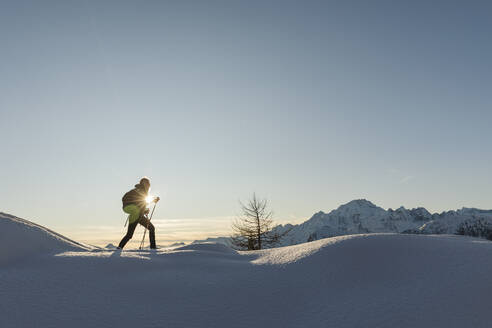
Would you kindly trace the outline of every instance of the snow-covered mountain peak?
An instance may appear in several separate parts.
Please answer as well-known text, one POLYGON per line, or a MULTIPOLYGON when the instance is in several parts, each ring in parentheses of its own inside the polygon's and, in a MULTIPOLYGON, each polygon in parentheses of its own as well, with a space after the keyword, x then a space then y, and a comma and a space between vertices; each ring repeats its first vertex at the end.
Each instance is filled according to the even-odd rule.
POLYGON ((422 207, 417 207, 419 208, 414 208, 409 211, 411 212, 425 216, 429 216, 430 218, 431 214, 431 213, 426 210, 426 209, 422 207))
MULTIPOLYGON (((456 213, 457 213, 461 215, 492 215, 492 210, 486 210, 474 208, 463 207, 462 209, 456 211, 456 213)), ((449 212, 453 212, 455 211, 451 211, 449 212)))
POLYGON ((349 202, 340 206, 338 209, 344 209, 349 208, 353 209, 372 208, 380 208, 373 203, 365 199, 357 199, 349 202))
POLYGON ((359 200, 354 200, 340 206, 335 210, 327 214, 332 216, 335 215, 339 216, 342 215, 349 216, 353 215, 364 216, 381 215, 385 210, 377 206, 371 202, 364 199, 357 199, 359 200))
MULTIPOLYGON (((432 216, 428 211, 423 208, 419 208, 408 210, 402 206, 395 210, 390 209, 386 210, 365 199, 357 199, 342 205, 327 214, 322 212, 318 212, 305 222, 299 225, 292 227, 290 231, 284 239, 282 243, 284 245, 296 244, 328 237, 351 234, 378 232, 394 232, 398 233, 409 230, 414 230, 420 227, 426 222, 432 220, 432 216)), ((282 229, 278 229, 279 234, 282 229)))

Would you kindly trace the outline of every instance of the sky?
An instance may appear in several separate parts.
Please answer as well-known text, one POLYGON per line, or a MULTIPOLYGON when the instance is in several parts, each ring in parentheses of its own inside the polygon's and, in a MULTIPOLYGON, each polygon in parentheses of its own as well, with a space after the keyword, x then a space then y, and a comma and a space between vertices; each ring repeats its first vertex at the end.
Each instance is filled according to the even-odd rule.
POLYGON ((269 201, 277 223, 300 223, 321 210, 327 212, 351 200, 365 198, 384 208, 425 206, 431 212, 470 207, 492 209, 492 139, 491 135, 492 113, 492 3, 488 1, 44 1, 19 1, 0 1, 0 180, 0 211, 29 219, 80 241, 117 244, 125 232, 121 198, 143 176, 151 177, 152 193, 162 197, 154 213, 158 242, 162 244, 230 234, 230 222, 239 212, 239 200, 247 200, 253 192, 269 201))

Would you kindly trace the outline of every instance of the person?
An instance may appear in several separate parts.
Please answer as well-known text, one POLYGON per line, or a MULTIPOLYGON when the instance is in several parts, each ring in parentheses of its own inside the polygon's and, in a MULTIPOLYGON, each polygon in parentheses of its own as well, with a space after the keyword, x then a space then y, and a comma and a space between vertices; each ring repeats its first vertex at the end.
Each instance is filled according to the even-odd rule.
MULTIPOLYGON (((149 230, 150 246, 151 249, 156 249, 155 234, 155 230, 154 226, 146 216, 150 210, 147 207, 147 199, 150 188, 150 181, 147 177, 143 177, 138 184, 136 184, 134 188, 125 194, 122 199, 123 205, 123 211, 128 214, 128 230, 126 234, 119 243, 118 249, 123 249, 127 242, 131 239, 138 224, 140 224, 149 230)), ((159 201, 159 197, 155 197, 152 201, 153 203, 159 201)))

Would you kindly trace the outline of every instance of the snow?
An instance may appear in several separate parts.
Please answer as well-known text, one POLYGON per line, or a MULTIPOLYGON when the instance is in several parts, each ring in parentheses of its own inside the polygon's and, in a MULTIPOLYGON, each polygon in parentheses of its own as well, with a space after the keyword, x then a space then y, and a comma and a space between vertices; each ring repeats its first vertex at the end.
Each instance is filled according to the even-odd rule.
POLYGON ((465 221, 483 220, 492 224, 492 211, 472 208, 464 208, 460 210, 431 214, 424 208, 405 209, 403 206, 395 210, 390 209, 385 210, 364 199, 350 201, 329 213, 319 212, 313 215, 310 219, 299 225, 282 225, 275 227, 275 231, 280 234, 289 231, 281 242, 281 246, 292 245, 329 237, 353 234, 374 233, 398 233, 407 232, 429 234, 455 234, 460 224, 465 221))
POLYGON ((48 229, 29 221, 10 215, 0 212, 0 240, 1 244, 0 251, 0 267, 10 262, 15 261, 39 254, 49 252, 69 250, 83 250, 90 249, 90 246, 81 244, 67 238, 48 229))
POLYGON ((438 233, 441 234, 454 234, 462 223, 466 221, 471 222, 479 220, 482 220, 492 225, 492 210, 484 210, 472 208, 462 208, 461 210, 444 212, 438 215, 435 215, 435 219, 425 224, 421 227, 419 229, 421 233, 434 234, 438 233))
POLYGON ((291 226, 279 226, 274 229, 280 234, 285 231, 290 230, 281 242, 282 246, 297 244, 328 237, 353 234, 395 232, 400 233, 409 230, 417 230, 422 224, 431 220, 433 216, 422 208, 408 210, 403 207, 401 207, 396 210, 385 210, 364 199, 358 199, 343 205, 329 213, 325 213, 321 211, 315 214, 308 220, 302 224, 291 226))
POLYGON ((443 235, 365 234, 340 236, 287 247, 250 252, 237 252, 222 244, 198 243, 169 249, 116 251, 86 247, 28 221, 2 214, 0 218, 0 261, 0 327, 251 327, 254 320, 254 327, 490 327, 490 291, 492 287, 492 242, 467 237, 443 235))

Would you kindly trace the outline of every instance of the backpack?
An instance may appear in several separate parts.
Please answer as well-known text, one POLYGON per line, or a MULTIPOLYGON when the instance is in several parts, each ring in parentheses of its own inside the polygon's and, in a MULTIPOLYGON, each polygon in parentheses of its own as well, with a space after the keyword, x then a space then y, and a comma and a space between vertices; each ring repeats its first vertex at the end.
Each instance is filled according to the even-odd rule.
POLYGON ((123 198, 122 196, 122 201, 123 207, 130 204, 134 204, 135 202, 136 196, 135 198, 136 191, 133 189, 124 194, 123 198))

